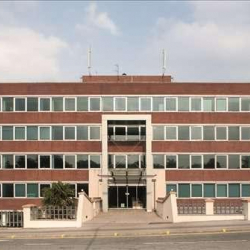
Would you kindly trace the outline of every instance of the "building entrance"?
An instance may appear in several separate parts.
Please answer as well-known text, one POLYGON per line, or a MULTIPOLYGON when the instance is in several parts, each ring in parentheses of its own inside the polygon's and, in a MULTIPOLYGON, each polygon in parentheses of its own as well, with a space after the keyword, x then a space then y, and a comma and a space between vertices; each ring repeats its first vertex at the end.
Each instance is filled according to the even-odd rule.
POLYGON ((146 208, 146 187, 144 186, 109 186, 108 193, 109 204, 109 208, 135 208, 133 209, 140 208, 146 208))

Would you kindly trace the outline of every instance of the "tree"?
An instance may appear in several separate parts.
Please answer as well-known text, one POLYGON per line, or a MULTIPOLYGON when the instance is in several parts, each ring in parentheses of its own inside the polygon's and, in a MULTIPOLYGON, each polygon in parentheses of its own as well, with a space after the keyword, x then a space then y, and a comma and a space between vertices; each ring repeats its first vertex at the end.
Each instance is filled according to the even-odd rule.
POLYGON ((70 186, 69 184, 65 184, 61 182, 57 182, 59 183, 53 183, 51 188, 46 188, 43 193, 44 197, 42 201, 42 204, 45 206, 61 206, 59 207, 66 206, 74 206, 75 204, 74 191, 70 186))

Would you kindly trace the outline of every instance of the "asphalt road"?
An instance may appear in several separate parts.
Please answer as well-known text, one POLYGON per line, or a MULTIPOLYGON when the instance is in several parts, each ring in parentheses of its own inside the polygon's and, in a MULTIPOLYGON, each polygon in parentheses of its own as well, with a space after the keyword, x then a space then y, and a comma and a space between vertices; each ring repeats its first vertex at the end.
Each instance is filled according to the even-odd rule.
POLYGON ((141 249, 145 250, 148 249, 153 250, 151 249, 195 250, 221 249, 234 250, 238 249, 243 250, 250 250, 250 232, 245 233, 241 232, 239 233, 204 234, 184 235, 155 236, 133 237, 118 237, 120 236, 109 238, 88 238, 56 239, 32 239, 34 240, 18 239, 0 240, 0 250, 56 250, 72 250, 87 250, 91 249, 106 250, 129 249, 141 249))

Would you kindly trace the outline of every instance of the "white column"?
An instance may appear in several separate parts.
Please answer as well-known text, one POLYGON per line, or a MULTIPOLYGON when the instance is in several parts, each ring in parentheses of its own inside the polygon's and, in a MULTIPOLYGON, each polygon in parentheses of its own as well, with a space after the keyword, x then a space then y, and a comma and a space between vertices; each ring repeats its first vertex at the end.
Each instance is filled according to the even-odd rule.
POLYGON ((214 200, 212 199, 206 199, 205 201, 206 215, 213 215, 214 213, 214 200))
POLYGON ((243 207, 243 213, 245 220, 250 220, 250 199, 244 199, 243 201, 242 199, 243 207))

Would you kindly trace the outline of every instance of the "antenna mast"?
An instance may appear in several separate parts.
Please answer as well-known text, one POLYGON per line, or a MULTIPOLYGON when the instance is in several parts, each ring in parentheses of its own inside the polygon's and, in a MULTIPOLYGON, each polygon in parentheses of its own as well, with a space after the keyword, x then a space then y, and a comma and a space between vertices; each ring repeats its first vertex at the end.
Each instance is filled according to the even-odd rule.
POLYGON ((89 47, 88 52, 88 71, 90 77, 91 75, 91 47, 89 47))
POLYGON ((119 64, 115 64, 117 76, 119 77, 119 64))
POLYGON ((164 77, 164 75, 166 71, 166 53, 165 49, 163 49, 162 54, 163 57, 161 58, 163 59, 162 64, 162 74, 164 77))

